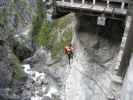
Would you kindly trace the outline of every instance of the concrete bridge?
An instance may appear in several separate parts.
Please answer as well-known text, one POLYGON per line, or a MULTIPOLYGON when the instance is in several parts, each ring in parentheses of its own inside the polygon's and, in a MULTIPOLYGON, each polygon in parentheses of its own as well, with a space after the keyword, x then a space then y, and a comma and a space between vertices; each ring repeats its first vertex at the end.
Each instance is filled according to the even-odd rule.
POLYGON ((55 13, 56 11, 55 15, 58 14, 58 15, 60 14, 61 15, 66 14, 71 12, 86 14, 90 15, 99 16, 99 14, 103 13, 107 15, 105 16, 111 17, 120 18, 126 15, 127 14, 128 4, 128 0, 54 0, 53 2, 55 13))

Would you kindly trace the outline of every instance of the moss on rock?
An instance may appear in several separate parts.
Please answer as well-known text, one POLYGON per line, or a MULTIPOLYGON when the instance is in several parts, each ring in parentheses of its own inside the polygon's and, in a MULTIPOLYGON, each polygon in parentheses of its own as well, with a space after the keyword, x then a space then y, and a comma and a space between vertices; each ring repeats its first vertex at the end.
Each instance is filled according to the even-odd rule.
POLYGON ((16 55, 11 52, 12 53, 9 53, 8 57, 10 64, 12 68, 12 78, 17 80, 21 80, 19 79, 23 78, 24 74, 25 75, 20 62, 18 58, 17 59, 16 55))
POLYGON ((70 44, 71 40, 72 40, 73 32, 71 28, 72 27, 66 27, 69 26, 71 24, 72 20, 71 18, 70 20, 70 15, 69 15, 65 17, 55 21, 51 22, 45 20, 45 22, 43 23, 40 31, 36 37, 36 41, 39 46, 44 47, 45 47, 51 51, 52 55, 52 56, 54 59, 58 59, 62 56, 63 52, 63 50, 64 46, 70 44))

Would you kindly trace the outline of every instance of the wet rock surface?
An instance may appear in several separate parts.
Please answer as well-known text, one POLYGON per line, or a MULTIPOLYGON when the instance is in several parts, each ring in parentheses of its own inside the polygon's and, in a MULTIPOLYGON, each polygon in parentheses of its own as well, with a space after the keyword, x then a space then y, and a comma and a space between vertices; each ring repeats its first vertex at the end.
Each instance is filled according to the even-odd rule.
MULTIPOLYGON (((20 97, 13 92, 11 86, 12 88, 11 84, 12 86, 12 81, 14 77, 12 76, 13 72, 13 68, 15 63, 12 63, 10 62, 8 57, 9 53, 8 49, 9 49, 5 42, 1 45, 0 46, 0 99, 3 100, 20 100, 20 97)), ((17 84, 22 83, 20 82, 14 82, 14 83, 19 86, 15 86, 18 87, 22 86, 17 84)), ((17 91, 17 88, 16 89, 17 91)))
POLYGON ((29 98, 31 100, 59 100, 61 99, 61 95, 63 91, 64 88, 63 87, 65 83, 64 81, 65 71, 65 67, 61 65, 63 64, 60 62, 53 65, 49 66, 49 64, 53 63, 50 53, 45 48, 41 48, 37 50, 33 57, 30 58, 25 60, 24 62, 30 64, 27 64, 23 65, 25 73, 26 71, 28 78, 28 79, 25 85, 24 84, 22 95, 21 94, 22 100, 28 99, 29 98))
MULTIPOLYGON (((22 5, 18 0, 15 6, 19 13, 22 13, 23 20, 16 24, 16 17, 12 16, 9 18, 13 26, 15 27, 15 34, 8 34, 4 33, 0 35, 4 40, 13 35, 16 40, 23 43, 24 47, 13 47, 16 52, 16 55, 20 56, 20 61, 22 58, 23 64, 23 68, 26 74, 23 80, 19 82, 15 80, 15 93, 10 94, 10 90, 7 89, 11 81, 13 73, 10 70, 12 65, 9 64, 7 59, 8 49, 3 46, 0 41, 0 87, 5 88, 0 90, 0 99, 5 100, 108 100, 108 95, 113 94, 113 98, 116 92, 109 90, 111 84, 112 78, 112 74, 114 71, 115 60, 117 55, 118 45, 114 45, 110 44, 108 40, 98 36, 97 34, 93 34, 96 31, 92 29, 94 32, 90 33, 85 32, 83 33, 78 33, 78 39, 73 42, 75 48, 76 48, 73 61, 71 59, 71 65, 68 65, 67 57, 62 57, 61 61, 56 61, 51 58, 51 53, 45 48, 39 48, 31 58, 25 59, 31 55, 31 48, 26 48, 31 45, 29 41, 30 41, 27 34, 30 30, 28 28, 28 32, 20 32, 26 24, 31 24, 33 16, 30 15, 26 9, 22 5), (17 30, 16 28, 15 26, 17 26, 17 30)), ((27 0, 26 2, 30 4, 33 8, 31 12, 33 12, 36 7, 35 0, 27 0)), ((61 36, 65 30, 61 30, 61 33, 59 30, 59 41, 61 36)), ((90 27, 93 24, 87 23, 90 27)), ((67 25, 70 27, 72 25, 67 25)))
MULTIPOLYGON (((112 73, 114 72, 114 68, 113 65, 117 62, 115 62, 117 51, 117 47, 118 46, 109 44, 107 41, 101 38, 99 45, 96 49, 95 47, 91 45, 91 47, 85 48, 84 49, 84 44, 81 44, 82 42, 78 44, 76 39, 73 41, 77 43, 72 43, 75 45, 76 49, 75 53, 74 58, 71 62, 71 65, 66 64, 67 61, 66 58, 62 58, 62 60, 55 64, 50 64, 54 62, 55 61, 52 61, 50 52, 46 50, 48 49, 42 48, 38 49, 34 55, 34 56, 25 60, 26 65, 24 65, 24 70, 27 74, 28 75, 28 79, 26 83, 22 89, 23 89, 22 96, 21 94, 22 100, 28 99, 31 100, 55 100, 56 97, 57 99, 58 100, 89 100, 107 100, 108 96, 115 94, 114 92, 110 90, 110 87, 112 79, 112 73)), ((91 44, 95 45, 98 43, 96 42, 91 44)))
POLYGON ((28 49, 25 49, 27 48, 19 44, 17 45, 21 46, 16 50, 16 55, 14 53, 12 49, 12 48, 17 42, 15 41, 15 44, 13 40, 18 40, 13 36, 20 33, 24 28, 26 26, 32 22, 32 18, 31 17, 34 11, 29 13, 28 10, 29 9, 25 7, 28 6, 32 6, 30 5, 24 5, 18 1, 16 1, 20 3, 20 5, 15 3, 13 2, 15 1, 7 0, 0 0, 0 15, 2 15, 2 17, 0 19, 0 100, 20 100, 19 93, 20 93, 19 90, 21 90, 21 86, 24 84, 25 80, 26 79, 19 80, 19 81, 15 79, 16 76, 12 73, 15 73, 16 69, 17 71, 19 70, 20 72, 19 66, 21 66, 16 56, 18 54, 18 55, 22 53, 21 51, 24 51, 23 55, 19 55, 23 58, 21 59, 25 59, 28 55, 29 58, 30 54, 29 56, 30 52, 31 54, 30 50, 27 52, 28 49), (26 10, 21 12, 20 10, 16 8, 14 8, 18 6, 18 5, 22 7, 21 10, 26 10), (22 15, 23 17, 22 19, 22 16, 19 20, 18 16, 19 16, 22 15), (4 92, 8 90, 7 89, 8 87, 10 91, 8 92, 4 92), (25 23, 26 19, 28 22, 29 23, 25 23), (28 54, 24 56, 24 52, 25 54, 27 53, 29 53, 28 54), (19 13, 18 10, 20 11, 19 13))
POLYGON ((114 91, 116 92, 110 90, 110 86, 112 85, 112 77, 114 70, 113 64, 114 66, 116 62, 117 52, 118 47, 117 45, 113 45, 110 43, 105 39, 100 37, 96 38, 94 38, 94 36, 90 35, 89 34, 89 38, 92 36, 93 39, 91 43, 91 39, 87 40, 89 41, 89 44, 84 41, 87 37, 86 36, 90 33, 80 33, 81 38, 77 36, 75 39, 76 43, 74 42, 74 45, 76 45, 76 53, 72 63, 70 67, 69 67, 70 72, 68 76, 66 81, 65 94, 65 100, 108 100, 108 98, 110 95, 114 98, 115 98, 117 91, 114 91), (78 43, 77 40, 80 40, 78 46, 77 43, 78 43))
POLYGON ((1 45, 0 46, 0 53, 1 51, 0 56, 0 70, 1 68, 0 73, 0 87, 3 88, 8 86, 11 80, 11 75, 10 70, 11 72, 8 60, 8 51, 6 50, 7 48, 6 49, 5 44, 1 45))
POLYGON ((26 83, 23 88, 24 89, 22 95, 22 100, 24 100, 28 98, 31 100, 41 100, 45 99, 43 100, 47 99, 50 100, 54 100, 53 97, 53 95, 60 95, 56 92, 58 91, 57 88, 57 83, 55 83, 55 80, 54 80, 49 76, 46 74, 42 72, 43 73, 35 71, 32 71, 28 73, 29 77, 28 81, 26 83))

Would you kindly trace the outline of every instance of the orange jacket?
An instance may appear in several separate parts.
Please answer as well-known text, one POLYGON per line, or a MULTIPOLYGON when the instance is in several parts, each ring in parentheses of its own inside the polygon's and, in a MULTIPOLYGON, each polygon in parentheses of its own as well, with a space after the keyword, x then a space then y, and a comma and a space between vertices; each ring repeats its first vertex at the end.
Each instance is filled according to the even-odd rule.
POLYGON ((72 54, 73 52, 73 48, 71 47, 66 46, 64 49, 64 53, 67 54, 72 54))

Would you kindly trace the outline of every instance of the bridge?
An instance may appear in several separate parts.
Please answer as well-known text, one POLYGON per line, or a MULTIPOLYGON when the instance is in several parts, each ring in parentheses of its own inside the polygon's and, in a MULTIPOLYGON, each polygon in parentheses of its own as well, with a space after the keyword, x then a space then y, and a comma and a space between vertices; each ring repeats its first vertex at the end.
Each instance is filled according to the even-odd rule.
POLYGON ((86 14, 90 15, 99 16, 99 14, 100 14, 104 13, 106 16, 111 17, 120 18, 124 16, 126 16, 128 7, 128 0, 55 0, 53 1, 54 9, 56 12, 56 14, 66 14, 71 12, 86 14))

